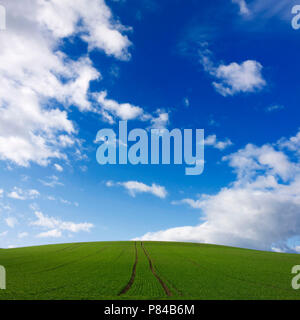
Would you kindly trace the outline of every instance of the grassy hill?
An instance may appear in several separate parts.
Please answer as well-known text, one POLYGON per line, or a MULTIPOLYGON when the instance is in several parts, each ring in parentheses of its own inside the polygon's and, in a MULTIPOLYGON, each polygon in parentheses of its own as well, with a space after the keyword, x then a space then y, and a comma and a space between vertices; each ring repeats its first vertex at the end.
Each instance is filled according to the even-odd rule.
POLYGON ((6 268, 7 274, 7 290, 0 290, 0 299, 300 299, 300 291, 291 289, 291 270, 294 265, 300 264, 300 256, 293 254, 285 254, 242 249, 229 247, 188 243, 144 242, 99 242, 95 243, 82 243, 51 245, 13 249, 0 249, 0 264, 6 268))

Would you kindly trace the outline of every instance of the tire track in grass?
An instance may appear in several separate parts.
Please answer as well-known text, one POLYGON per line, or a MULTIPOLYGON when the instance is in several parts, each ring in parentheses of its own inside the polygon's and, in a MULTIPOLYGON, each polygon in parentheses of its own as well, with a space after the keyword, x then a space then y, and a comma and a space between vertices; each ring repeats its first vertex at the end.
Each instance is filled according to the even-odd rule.
POLYGON ((158 275, 155 270, 153 266, 152 260, 150 256, 146 250, 143 244, 143 242, 141 242, 141 246, 149 262, 149 266, 151 271, 153 274, 157 279, 161 285, 165 292, 167 296, 172 296, 172 294, 170 290, 160 277, 158 275))
POLYGON ((135 260, 132 271, 131 277, 129 281, 126 286, 122 289, 118 295, 119 296, 123 295, 124 294, 130 289, 134 282, 136 273, 136 269, 138 261, 138 255, 136 243, 135 241, 135 260))

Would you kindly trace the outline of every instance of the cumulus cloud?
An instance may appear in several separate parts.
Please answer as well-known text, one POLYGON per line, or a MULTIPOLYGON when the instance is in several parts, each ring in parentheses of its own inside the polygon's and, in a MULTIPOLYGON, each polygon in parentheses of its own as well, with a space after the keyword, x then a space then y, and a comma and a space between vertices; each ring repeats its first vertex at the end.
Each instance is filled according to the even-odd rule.
POLYGON ((165 112, 162 110, 158 109, 156 112, 156 116, 154 116, 150 117, 151 124, 151 128, 154 129, 165 129, 169 122, 169 113, 165 112))
POLYGON ((280 139, 278 143, 278 145, 281 149, 286 150, 288 150, 294 152, 299 155, 300 155, 300 130, 296 135, 287 139, 285 138, 280 139))
POLYGON ((248 60, 239 64, 234 62, 227 65, 220 65, 213 73, 218 81, 212 82, 217 92, 224 96, 233 95, 237 93, 255 92, 260 90, 266 85, 266 81, 263 78, 261 72, 262 66, 259 62, 252 60, 248 60))
POLYGON ((67 111, 62 109, 75 105, 81 111, 96 111, 90 100, 89 86, 91 81, 101 78, 101 74, 92 66, 92 62, 88 56, 83 56, 75 61, 71 59, 58 49, 63 39, 77 35, 88 44, 90 50, 97 49, 118 59, 127 60, 130 56, 127 50, 131 44, 124 32, 128 29, 113 18, 112 13, 103 0, 92 0, 88 2, 83 0, 68 0, 64 1, 54 0, 23 0, 22 5, 16 0, 3 0, 2 4, 6 7, 7 17, 9 28, 0 34, 1 47, 0 52, 0 160, 8 160, 20 166, 29 166, 32 161, 44 166, 48 165, 51 159, 66 159, 66 155, 63 149, 74 140, 73 136, 76 132, 73 122, 69 120, 67 111))
POLYGON ((83 0, 67 0, 63 1, 57 0, 39 1, 41 4, 38 19, 40 23, 45 25, 57 38, 62 38, 69 37, 75 34, 80 34, 81 39, 88 43, 90 50, 97 48, 103 50, 107 55, 111 55, 119 59, 125 60, 130 57, 128 50, 131 43, 126 35, 122 34, 122 32, 130 29, 122 25, 116 20, 114 20, 112 13, 108 6, 105 4, 104 0, 91 0, 87 2, 83 0), (80 22, 80 28, 77 27, 80 22))
POLYGON ((147 185, 141 182, 135 181, 119 182, 107 181, 106 184, 107 187, 120 186, 124 187, 129 193, 132 197, 134 197, 139 193, 149 193, 154 195, 160 198, 166 198, 167 194, 165 187, 158 185, 154 183, 151 185, 147 185))
MULTIPOLYGON (((283 139, 273 145, 256 146, 249 144, 244 148, 224 158, 235 171, 237 178, 228 186, 223 188, 215 195, 201 194, 198 199, 184 199, 173 204, 184 203, 201 212, 201 223, 196 226, 186 226, 148 233, 138 239, 147 240, 190 241, 245 247, 266 250, 295 251, 289 244, 290 239, 300 237, 300 197, 299 193, 300 183, 300 156, 294 154, 290 156, 281 151, 282 143, 287 140, 292 144, 297 144, 297 139, 293 137, 289 139, 283 139)), ((294 149, 289 145, 290 150, 294 149)))
POLYGON ((180 51, 182 54, 199 58, 200 63, 203 67, 204 71, 208 73, 213 80, 212 85, 218 93, 224 96, 232 96, 237 94, 258 92, 264 88, 267 84, 267 83, 262 74, 263 67, 261 63, 253 59, 239 62, 231 62, 228 64, 216 60, 213 53, 209 48, 212 30, 196 26, 191 28, 187 33, 184 40, 180 44, 180 51))
POLYGON ((59 238, 62 234, 62 231, 68 231, 74 233, 81 232, 79 231, 89 232, 90 230, 94 225, 90 223, 77 223, 65 221, 53 217, 49 217, 41 212, 37 211, 34 212, 34 213, 37 219, 37 220, 30 223, 30 225, 48 229, 51 229, 47 231, 39 234, 38 237, 47 237, 59 236, 59 238))
POLYGON ((277 149, 273 146, 268 144, 258 147, 252 144, 248 144, 246 147, 240 150, 233 154, 224 157, 223 160, 229 161, 230 166, 233 167, 238 177, 238 181, 235 183, 243 183, 248 181, 256 177, 257 173, 262 170, 267 176, 271 177, 275 176, 278 177, 284 181, 288 181, 292 179, 299 166, 298 163, 291 162, 287 154, 277 149))
POLYGON ((105 91, 101 91, 97 96, 97 100, 99 103, 102 109, 101 113, 105 120, 107 120, 110 124, 114 123, 114 117, 116 117, 122 120, 130 120, 138 118, 142 116, 143 114, 143 109, 137 106, 135 106, 129 103, 119 103, 116 101, 111 99, 107 99, 107 92, 105 91))
POLYGON ((34 199, 40 196, 40 192, 34 189, 26 190, 22 190, 21 188, 15 187, 14 187, 12 191, 6 195, 10 198, 20 200, 25 200, 34 199))
POLYGON ((233 143, 228 138, 223 141, 218 141, 216 135, 210 135, 205 138, 205 145, 207 146, 211 146, 219 150, 223 150, 232 145, 233 143))
POLYGON ((100 107, 99 113, 101 114, 104 120, 111 124, 115 124, 116 119, 125 120, 134 120, 147 121, 151 123, 151 128, 155 128, 160 129, 165 128, 169 121, 169 114, 163 110, 159 109, 152 115, 146 112, 142 107, 134 105, 130 103, 120 103, 115 100, 107 98, 107 91, 103 91, 94 95, 100 107))
POLYGON ((3 196, 4 190, 2 189, 0 189, 0 198, 4 197, 3 196))
POLYGON ((222 63, 216 65, 212 58, 212 53, 207 47, 207 43, 202 43, 200 46, 201 48, 199 52, 200 56, 200 62, 203 66, 204 70, 208 73, 215 79, 212 84, 217 92, 224 96, 232 96, 236 94, 243 93, 251 93, 256 92, 262 90, 266 86, 266 82, 262 74, 262 65, 258 62, 254 60, 248 60, 241 63, 233 62, 227 65, 222 63))

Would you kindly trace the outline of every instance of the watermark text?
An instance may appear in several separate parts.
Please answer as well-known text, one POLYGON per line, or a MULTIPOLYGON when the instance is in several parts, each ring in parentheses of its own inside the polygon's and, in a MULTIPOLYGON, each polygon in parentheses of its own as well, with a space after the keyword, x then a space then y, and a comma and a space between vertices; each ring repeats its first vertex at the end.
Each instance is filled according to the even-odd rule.
POLYGON ((293 277, 291 284, 293 289, 298 290, 300 289, 300 265, 295 265, 292 269, 292 274, 296 274, 297 275, 293 277))
POLYGON ((0 290, 5 290, 6 288, 6 271, 4 267, 2 266, 0 266, 0 290))
POLYGON ((179 129, 174 129, 170 131, 167 129, 153 129, 149 130, 141 129, 134 129, 127 133, 127 121, 120 121, 118 136, 113 129, 102 129, 97 134, 95 142, 102 144, 98 147, 96 158, 100 165, 112 164, 122 164, 124 165, 129 163, 134 165, 141 164, 146 165, 150 164, 155 165, 162 164, 166 165, 171 164, 180 165, 184 163, 188 166, 185 170, 185 175, 201 175, 204 169, 204 129, 196 129, 194 134, 192 129, 184 129, 183 132, 179 129))
POLYGON ((295 5, 292 9, 292 14, 295 15, 292 20, 291 24, 292 24, 293 29, 297 30, 300 29, 300 5, 295 5))

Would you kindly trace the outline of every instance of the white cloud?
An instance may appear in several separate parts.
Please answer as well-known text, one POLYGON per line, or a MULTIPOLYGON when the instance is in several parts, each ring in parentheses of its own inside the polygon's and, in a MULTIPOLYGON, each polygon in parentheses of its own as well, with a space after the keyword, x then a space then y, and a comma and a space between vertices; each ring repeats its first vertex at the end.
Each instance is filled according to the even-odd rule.
POLYGON ((274 252, 280 253, 284 253, 285 251, 281 248, 273 247, 270 249, 274 252))
POLYGON ((2 189, 0 189, 0 198, 4 197, 3 196, 4 190, 2 189))
POLYGON ((8 233, 8 231, 5 231, 0 233, 0 237, 3 237, 7 235, 8 233))
POLYGON ((43 216, 45 215, 41 212, 37 211, 35 211, 35 214, 38 219, 38 220, 31 223, 31 225, 35 225, 36 226, 50 228, 50 229, 56 227, 59 223, 60 222, 56 219, 52 217, 43 216))
POLYGON ((115 123, 116 119, 125 120, 132 120, 149 121, 151 124, 150 128, 161 129, 166 127, 169 122, 169 113, 168 113, 161 109, 157 109, 154 113, 154 116, 144 111, 144 109, 138 106, 136 106, 130 103, 120 103, 112 99, 107 99, 107 91, 103 91, 95 94, 93 94, 100 106, 100 111, 98 111, 102 116, 104 121, 106 121, 111 124, 115 123))
POLYGON ((122 120, 130 120, 134 119, 139 118, 143 115, 143 109, 137 106, 135 106, 129 103, 121 103, 121 104, 114 100, 108 99, 107 98, 107 92, 105 91, 101 91, 97 96, 97 100, 99 103, 102 109, 101 113, 104 118, 105 119, 110 123, 114 123, 114 117, 118 117, 122 120))
POLYGON ((40 196, 40 192, 34 189, 26 190, 22 190, 21 188, 15 187, 14 187, 12 191, 6 195, 10 198, 20 200, 25 200, 34 199, 40 196))
POLYGON ((59 0, 53 0, 49 1, 41 1, 42 5, 39 11, 39 20, 41 24, 45 24, 53 33, 58 38, 62 38, 69 37, 79 32, 82 39, 89 44, 90 51, 95 48, 103 50, 107 55, 111 55, 119 59, 125 60, 129 58, 128 47, 132 44, 122 32, 129 29, 121 25, 118 21, 114 21, 112 13, 108 6, 105 4, 104 0, 91 0, 87 2, 83 0, 64 0, 63 2, 59 0), (78 28, 79 22, 81 26, 78 28))
POLYGON ((58 238, 62 236, 62 232, 60 230, 54 229, 49 231, 43 232, 38 234, 37 237, 42 238, 47 238, 51 237, 58 238))
MULTIPOLYGON (((58 68, 64 68, 58 56, 51 52, 46 42, 31 29, 31 25, 24 26, 24 30, 20 30, 21 26, 16 25, 11 26, 6 32, 0 34, 1 42, 3 46, 0 55, 0 106, 2 115, 1 119, 0 140, 0 159, 5 160, 10 160, 21 166, 28 166, 31 160, 45 166, 50 158, 63 158, 63 155, 56 146, 55 134, 61 132, 74 133, 73 123, 67 119, 67 113, 56 108, 48 109, 43 107, 45 97, 54 97, 54 92, 59 92, 61 84, 50 70, 59 72, 58 68)), ((20 17, 20 25, 24 18, 20 17)))
POLYGON ((243 93, 253 93, 262 90, 267 84, 267 83, 263 76, 262 71, 263 67, 261 63, 255 60, 248 60, 240 62, 233 62, 226 64, 220 61, 216 61, 212 52, 209 48, 209 43, 208 41, 211 37, 209 29, 194 27, 188 32, 185 40, 180 43, 180 51, 185 55, 199 56, 199 61, 203 68, 214 80, 212 83, 217 92, 224 96, 231 96, 243 93))
MULTIPOLYGON (((72 202, 68 200, 61 198, 56 199, 54 196, 47 196, 47 199, 50 201, 54 201, 58 200, 62 203, 68 205, 73 205, 77 207, 79 206, 78 202, 72 202)), ((35 207, 31 208, 34 210, 39 208, 34 208, 35 207)))
POLYGON ((61 198, 60 197, 60 202, 67 205, 70 205, 73 204, 69 201, 65 199, 61 198))
POLYGON ((280 139, 278 142, 279 149, 280 148, 286 150, 288 150, 294 152, 299 155, 300 155, 300 130, 296 135, 288 139, 284 138, 280 139))
POLYGON ((112 181, 108 181, 104 184, 108 187, 112 187, 116 184, 112 181))
POLYGON ((63 167, 62 166, 58 164, 54 164, 54 168, 59 172, 62 172, 63 171, 63 167))
POLYGON ((93 228, 94 225, 90 223, 76 223, 68 221, 63 221, 59 219, 53 217, 49 217, 38 211, 33 212, 37 218, 37 220, 30 223, 30 225, 48 229, 51 229, 48 231, 38 235, 39 237, 54 236, 62 235, 62 231, 67 231, 75 233, 82 231, 87 232, 89 232, 91 228, 93 228))
POLYGON ((76 202, 72 202, 68 200, 61 198, 60 197, 59 201, 64 204, 69 205, 73 205, 77 207, 80 205, 76 202))
POLYGON ((69 147, 74 145, 75 143, 75 139, 69 136, 65 135, 61 135, 58 137, 59 145, 62 147, 69 147))
POLYGON ((183 199, 179 201, 172 201, 172 204, 175 205, 184 204, 188 204, 191 208, 196 209, 200 209, 201 207, 201 200, 197 200, 186 198, 187 199, 183 199))
POLYGON ((210 135, 205 138, 205 145, 214 147, 215 148, 219 150, 223 150, 232 145, 233 143, 228 139, 227 139, 223 141, 218 141, 216 135, 210 135))
POLYGON ((232 96, 236 94, 243 93, 249 93, 256 92, 262 90, 266 86, 266 82, 262 75, 262 65, 258 62, 254 60, 248 60, 240 63, 233 62, 227 65, 221 63, 216 66, 212 59, 212 53, 207 47, 207 43, 202 43, 200 52, 199 50, 200 58, 200 62, 203 66, 205 71, 209 73, 216 80, 212 82, 215 89, 218 93, 224 96, 232 96))
POLYGON ((227 65, 221 65, 214 70, 213 74, 218 81, 212 82, 217 92, 224 96, 233 95, 240 93, 253 92, 261 90, 266 84, 266 82, 263 78, 261 72, 262 66, 259 62, 252 60, 248 60, 239 64, 234 62, 227 65))
POLYGON ((156 112, 156 115, 158 116, 152 116, 150 120, 151 122, 151 128, 154 129, 165 129, 169 122, 169 113, 165 112, 162 110, 158 109, 156 112))
POLYGON ((22 239, 23 238, 27 237, 29 234, 26 232, 22 232, 18 234, 18 238, 22 239))
POLYGON ((174 203, 185 203, 201 212, 201 223, 196 226, 186 226, 148 233, 138 239, 149 240, 190 241, 246 247, 267 250, 293 251, 295 249, 289 246, 289 239, 300 236, 300 197, 299 193, 300 183, 300 160, 295 161, 293 154, 289 159, 288 155, 279 150, 280 143, 273 146, 267 145, 260 146, 248 145, 243 149, 224 158, 235 171, 237 175, 237 179, 227 187, 223 188, 216 195, 201 195, 198 200, 186 199, 174 203))
POLYGON ((47 180, 43 180, 39 179, 40 182, 45 186, 53 188, 56 186, 63 186, 64 184, 60 182, 58 177, 54 175, 47 177, 47 180))
POLYGON ((15 226, 18 222, 19 221, 15 218, 13 217, 9 217, 5 219, 6 224, 11 228, 14 228, 15 226))
POLYGON ((120 186, 124 187, 127 191, 128 190, 130 195, 134 197, 135 197, 136 194, 141 193, 149 193, 154 195, 160 198, 166 198, 167 194, 165 187, 158 185, 154 183, 151 185, 147 185, 141 182, 135 181, 119 182, 107 181, 106 184, 107 187, 120 186))
POLYGON ((250 13, 250 12, 248 8, 247 4, 245 0, 232 0, 232 2, 238 5, 240 10, 240 14, 243 15, 249 15, 250 13))
POLYGON ((39 205, 36 203, 31 203, 29 206, 30 209, 33 210, 39 210, 39 205))
POLYGON ((76 105, 81 111, 95 111, 90 101, 89 85, 91 80, 100 79, 101 75, 92 65, 91 60, 86 56, 74 61, 58 50, 63 38, 72 37, 78 35, 87 42, 90 50, 95 49, 103 50, 106 54, 125 60, 129 58, 128 49, 131 43, 123 33, 127 29, 112 17, 112 13, 103 0, 67 0, 63 1, 55 0, 46 1, 34 0, 23 0, 22 5, 16 0, 3 0, 2 3, 6 8, 9 27, 6 31, 0 33, 1 50, 0 55, 0 160, 8 160, 20 166, 29 166, 32 161, 46 167, 53 158, 66 159, 63 142, 69 139, 74 141, 73 136, 76 132, 74 125, 68 118, 67 112, 61 108, 76 105), (59 103, 60 109, 56 106, 55 102, 59 103), (60 137, 65 137, 62 142, 60 137))
POLYGON ((284 152, 277 150, 272 146, 267 144, 262 146, 263 147, 258 147, 252 144, 248 144, 246 147, 231 155, 222 158, 229 161, 230 166, 234 168, 237 174, 238 178, 238 182, 242 182, 247 181, 252 178, 256 176, 258 171, 264 171, 267 175, 280 177, 281 180, 287 181, 293 177, 299 165, 299 164, 291 162, 288 157, 284 152))

